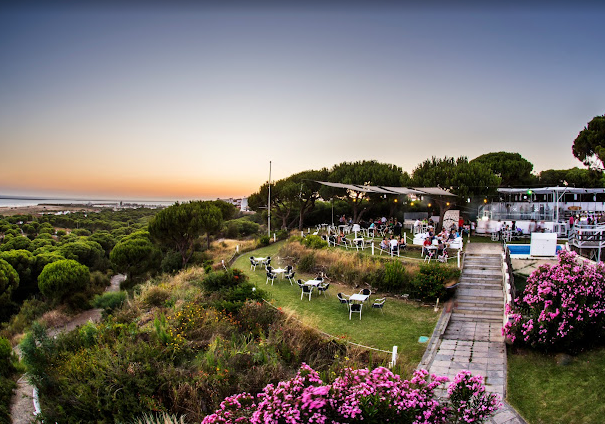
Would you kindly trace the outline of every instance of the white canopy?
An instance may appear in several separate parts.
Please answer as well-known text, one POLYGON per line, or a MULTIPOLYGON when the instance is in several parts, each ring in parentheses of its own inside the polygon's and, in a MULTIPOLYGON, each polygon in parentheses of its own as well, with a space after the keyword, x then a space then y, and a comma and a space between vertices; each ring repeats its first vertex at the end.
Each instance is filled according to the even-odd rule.
POLYGON ((342 188, 354 191, 363 192, 367 192, 383 194, 401 194, 403 195, 414 194, 440 196, 455 196, 455 195, 439 187, 417 187, 413 188, 401 187, 371 186, 348 184, 320 181, 315 181, 321 184, 337 188, 342 188))

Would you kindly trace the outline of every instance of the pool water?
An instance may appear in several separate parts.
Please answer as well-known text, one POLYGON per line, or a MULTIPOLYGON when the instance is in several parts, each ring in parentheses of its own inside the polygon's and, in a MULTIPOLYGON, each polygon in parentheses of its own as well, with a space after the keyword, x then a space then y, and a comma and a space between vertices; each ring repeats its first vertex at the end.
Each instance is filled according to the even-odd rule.
MULTIPOLYGON (((530 254, 530 245, 528 244, 511 244, 507 245, 507 249, 508 248, 511 255, 525 255, 529 256, 530 254)), ((557 244, 556 249, 557 254, 560 250, 561 250, 562 246, 557 244)))

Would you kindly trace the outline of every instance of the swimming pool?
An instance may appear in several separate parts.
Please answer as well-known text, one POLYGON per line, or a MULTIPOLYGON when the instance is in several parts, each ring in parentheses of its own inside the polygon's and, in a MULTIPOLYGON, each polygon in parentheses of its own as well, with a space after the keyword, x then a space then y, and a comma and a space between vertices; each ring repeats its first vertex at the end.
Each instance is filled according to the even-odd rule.
MULTIPOLYGON (((518 257, 529 257, 530 255, 530 244, 508 244, 507 247, 511 255, 511 256, 518 257)), ((556 247, 556 251, 557 253, 561 250, 563 246, 561 245, 557 245, 556 247)))

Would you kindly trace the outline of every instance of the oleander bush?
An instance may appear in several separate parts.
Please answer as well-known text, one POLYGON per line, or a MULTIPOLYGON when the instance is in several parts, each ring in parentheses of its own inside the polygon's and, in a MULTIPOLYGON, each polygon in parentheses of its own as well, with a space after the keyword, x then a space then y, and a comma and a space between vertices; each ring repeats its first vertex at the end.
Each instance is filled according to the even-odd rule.
POLYGON ((587 263, 578 265, 576 253, 563 250, 559 253, 557 265, 542 265, 528 277, 526 286, 521 296, 516 299, 512 308, 507 306, 509 321, 503 329, 503 334, 514 343, 527 345, 545 351, 560 351, 575 352, 602 343, 605 338, 605 265, 602 261, 595 265, 587 263))
POLYGON ((471 376, 468 371, 462 371, 448 387, 450 402, 438 400, 435 390, 450 379, 434 375, 429 378, 427 370, 417 370, 408 382, 382 366, 372 370, 346 368, 331 384, 323 382, 317 372, 304 363, 295 377, 277 384, 269 384, 256 397, 246 392, 226 398, 215 413, 204 418, 202 424, 235 423, 245 424, 278 423, 344 423, 357 423, 380 424, 386 422, 409 423, 478 423, 486 421, 501 405, 498 395, 485 393, 482 376, 471 376))

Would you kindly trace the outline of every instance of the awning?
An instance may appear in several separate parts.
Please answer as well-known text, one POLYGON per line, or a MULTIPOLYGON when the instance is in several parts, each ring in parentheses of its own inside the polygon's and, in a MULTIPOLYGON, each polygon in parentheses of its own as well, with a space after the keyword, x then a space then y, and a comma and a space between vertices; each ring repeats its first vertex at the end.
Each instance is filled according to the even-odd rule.
POLYGON ((455 195, 439 187, 414 187, 416 188, 400 187, 374 186, 359 185, 338 183, 321 181, 316 181, 317 183, 336 188, 340 188, 360 192, 386 194, 409 195, 409 194, 441 196, 455 196, 455 195))

